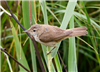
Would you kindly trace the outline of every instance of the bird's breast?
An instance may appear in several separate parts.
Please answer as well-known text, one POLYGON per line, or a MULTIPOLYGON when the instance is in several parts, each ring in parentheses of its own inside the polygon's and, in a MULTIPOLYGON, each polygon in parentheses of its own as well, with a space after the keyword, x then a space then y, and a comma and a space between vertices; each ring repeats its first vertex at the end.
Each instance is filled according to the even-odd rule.
POLYGON ((47 43, 40 41, 40 40, 38 36, 36 35, 35 34, 34 38, 36 41, 47 46, 54 47, 56 46, 56 42, 45 42, 47 43))

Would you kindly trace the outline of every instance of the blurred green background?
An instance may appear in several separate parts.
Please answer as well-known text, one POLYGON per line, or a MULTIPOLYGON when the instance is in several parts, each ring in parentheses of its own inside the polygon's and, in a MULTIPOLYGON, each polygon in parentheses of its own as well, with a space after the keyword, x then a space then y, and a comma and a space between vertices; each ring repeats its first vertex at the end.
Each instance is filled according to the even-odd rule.
MULTIPOLYGON (((82 26, 86 26, 88 31, 88 34, 84 36, 72 38, 73 39, 66 39, 61 42, 59 49, 59 51, 64 63, 65 64, 68 71, 69 72, 100 72, 100 1, 79 1, 75 2, 61 1, 55 1, 52 0, 48 1, 42 1, 44 2, 38 1, 31 1, 32 23, 35 24, 35 23, 42 24, 47 24, 57 26, 62 28, 65 26, 67 28, 78 27, 82 26), (66 24, 62 27, 61 26, 61 24, 66 24), (75 8, 73 7, 74 5, 72 4, 75 4, 75 8), (70 12, 74 10, 74 12, 70 12), (72 17, 69 16, 73 15, 72 16, 72 17), (65 16, 66 18, 66 19, 64 18, 65 16), (73 23, 73 25, 70 24, 73 23), (65 20, 68 19, 70 20, 65 20), (74 62, 75 64, 72 63, 74 62), (66 12, 66 16, 65 14, 66 12), (68 26, 67 24, 68 22, 68 26), (72 50, 71 48, 72 46, 72 50)), ((1 28, 0 32, 1 38, 0 37, 1 43, 0 47, 1 46, 7 50, 11 55, 21 63, 28 69, 35 72, 41 72, 40 64, 39 63, 35 53, 34 47, 31 41, 26 34, 21 31, 23 31, 18 25, 13 18, 9 17, 6 13, 3 12, 2 15, 0 12, 1 18, 1 28)), ((30 27, 29 10, 29 2, 27 1, 7 1, 8 4, 11 10, 16 17, 23 26, 27 29, 30 27)), ((8 62, 7 58, 2 51, 0 51, 1 55, 1 72, 12 72, 10 71, 17 72, 24 72, 26 71, 22 68, 15 62, 14 62, 10 57, 8 62), (11 70, 10 68, 11 66, 11 70)), ((42 44, 38 43, 37 44, 42 61, 45 68, 45 71, 48 72, 47 60, 46 59, 47 56, 45 55, 46 47, 40 45, 42 44)), ((61 62, 58 55, 56 55, 54 59, 52 61, 53 66, 51 67, 55 68, 51 71, 63 72, 65 71, 61 62)), ((9 12, 6 5, 4 1, 1 1, 1 6, 6 10, 9 12)))

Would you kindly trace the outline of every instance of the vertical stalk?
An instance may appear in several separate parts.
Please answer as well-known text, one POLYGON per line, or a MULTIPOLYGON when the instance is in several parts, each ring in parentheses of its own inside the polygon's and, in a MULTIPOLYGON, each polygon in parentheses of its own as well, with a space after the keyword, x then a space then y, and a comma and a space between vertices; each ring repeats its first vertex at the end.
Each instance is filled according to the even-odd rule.
MULTIPOLYGON (((52 59, 51 54, 52 53, 48 54, 47 58, 48 56, 48 66, 49 72, 52 72, 52 59)), ((48 53, 51 49, 49 46, 47 49, 48 53)))
MULTIPOLYGON (((77 65, 76 54, 76 50, 75 41, 75 37, 70 37, 69 40, 69 49, 68 62, 68 71, 71 72, 77 72, 77 65)), ((70 22, 70 28, 74 28, 74 16, 72 16, 70 22)))

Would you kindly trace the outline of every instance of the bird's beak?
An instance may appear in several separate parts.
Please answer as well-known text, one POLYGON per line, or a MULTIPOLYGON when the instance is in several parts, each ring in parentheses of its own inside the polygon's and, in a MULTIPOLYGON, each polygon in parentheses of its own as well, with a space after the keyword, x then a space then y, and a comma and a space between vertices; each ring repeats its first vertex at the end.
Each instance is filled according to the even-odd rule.
POLYGON ((29 32, 29 30, 24 30, 26 31, 22 31, 26 33, 27 32, 29 32))

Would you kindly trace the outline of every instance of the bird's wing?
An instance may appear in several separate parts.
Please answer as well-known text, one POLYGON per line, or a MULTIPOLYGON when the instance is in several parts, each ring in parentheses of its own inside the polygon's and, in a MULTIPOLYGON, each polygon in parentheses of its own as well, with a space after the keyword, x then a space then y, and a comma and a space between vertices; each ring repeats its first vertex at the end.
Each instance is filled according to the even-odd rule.
POLYGON ((55 28, 49 29, 48 27, 48 30, 42 33, 39 37, 40 41, 45 42, 58 42, 68 36, 71 32, 71 31, 64 32, 66 31, 57 27, 52 26, 55 28))

